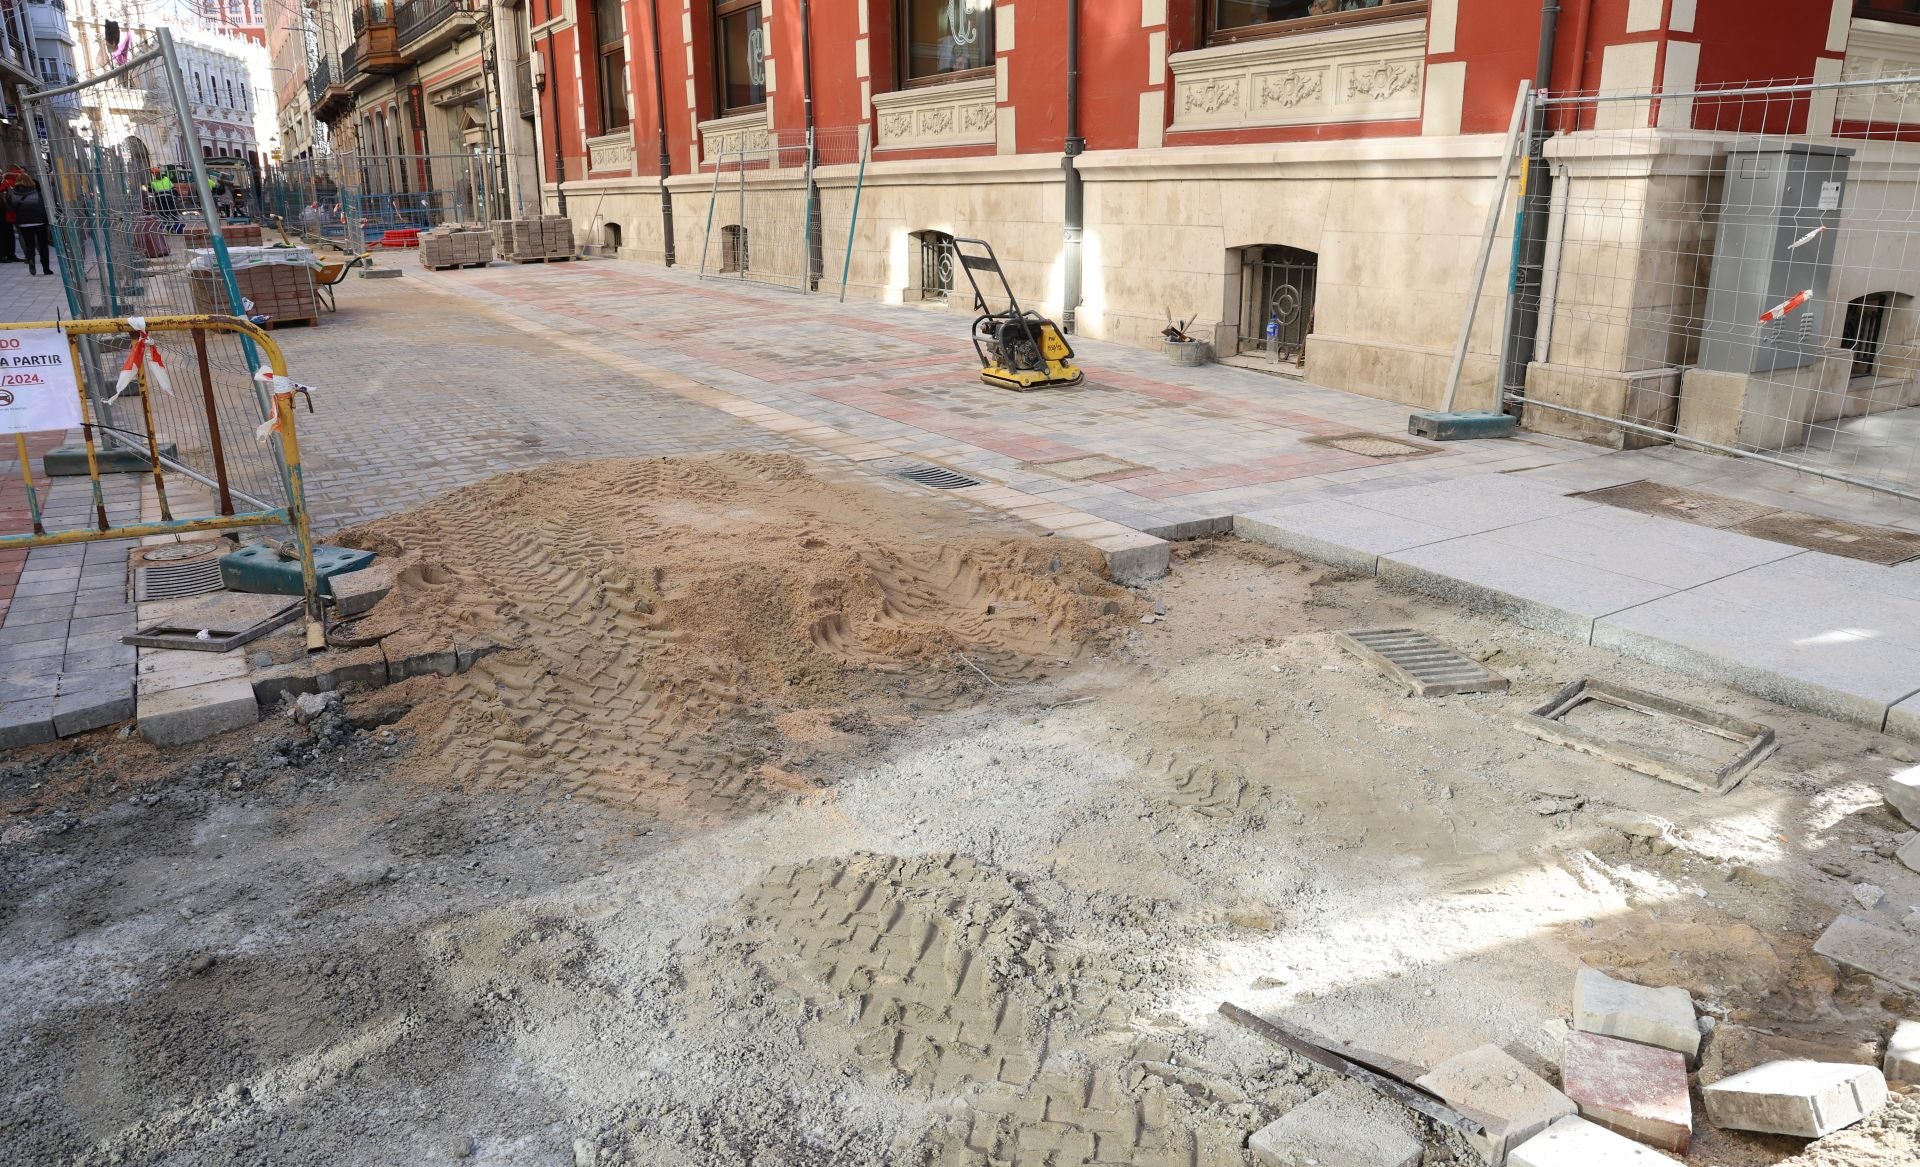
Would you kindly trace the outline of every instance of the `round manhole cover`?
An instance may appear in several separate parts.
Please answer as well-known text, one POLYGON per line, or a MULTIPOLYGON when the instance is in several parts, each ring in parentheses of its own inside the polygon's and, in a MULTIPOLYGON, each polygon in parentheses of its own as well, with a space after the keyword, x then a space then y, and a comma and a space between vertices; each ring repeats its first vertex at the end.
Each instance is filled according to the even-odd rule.
POLYGON ((224 554, 232 549, 231 543, 224 539, 211 540, 196 540, 141 548, 134 554, 133 563, 134 567, 184 562, 224 554))

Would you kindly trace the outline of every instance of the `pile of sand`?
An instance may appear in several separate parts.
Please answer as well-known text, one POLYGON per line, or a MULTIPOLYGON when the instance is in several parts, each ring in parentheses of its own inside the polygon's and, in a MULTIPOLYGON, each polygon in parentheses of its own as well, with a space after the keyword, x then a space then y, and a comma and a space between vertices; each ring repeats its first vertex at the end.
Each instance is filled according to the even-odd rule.
POLYGON ((871 721, 875 699, 894 698, 902 708, 947 708, 993 686, 1015 686, 1082 656, 1101 632, 1137 617, 1136 600, 1104 578, 1098 553, 1074 541, 989 534, 947 500, 858 480, 823 480, 797 458, 729 453, 709 457, 563 463, 499 477, 345 534, 339 541, 380 551, 399 567, 397 586, 360 627, 401 650, 498 645, 448 692, 415 711, 437 750, 415 756, 459 782, 553 784, 660 809, 720 810, 767 795, 763 769, 780 763, 776 717, 808 709, 832 719, 858 701, 871 721))

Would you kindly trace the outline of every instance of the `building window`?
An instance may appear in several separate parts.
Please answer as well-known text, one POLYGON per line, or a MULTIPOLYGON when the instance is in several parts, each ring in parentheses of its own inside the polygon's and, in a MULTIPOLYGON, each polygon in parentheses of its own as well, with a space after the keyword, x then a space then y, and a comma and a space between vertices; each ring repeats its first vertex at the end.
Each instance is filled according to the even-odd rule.
POLYGON ((748 232, 746 227, 738 225, 728 225, 722 227, 722 273, 746 273, 749 269, 748 232))
POLYGON ((227 100, 227 105, 230 109, 235 107, 235 100, 233 87, 231 79, 225 81, 226 88, 227 100))
POLYGON ((1206 39, 1216 43, 1254 37, 1283 34, 1332 27, 1374 19, 1397 19, 1422 14, 1427 10, 1427 0, 1206 0, 1206 39))
POLYGON ((594 0, 592 8, 598 54, 599 123, 602 133, 610 133, 628 125, 628 86, 624 39, 624 0, 594 0))
POLYGON ((1900 296, 1894 292, 1878 292, 1857 298, 1848 304, 1840 347, 1850 350, 1852 358, 1851 377, 1871 377, 1877 374, 1881 350, 1886 339, 1888 321, 1900 296))
POLYGON ((915 232, 914 237, 920 245, 919 284, 920 299, 924 301, 945 301, 954 289, 955 261, 954 239, 950 234, 935 230, 915 232))
POLYGON ((197 73, 194 76, 196 96, 196 100, 204 101, 205 97, 204 95, 203 82, 201 75, 197 73))
POLYGON ((994 59, 994 16, 992 0, 897 0, 900 6, 900 77, 906 86, 952 80, 957 76, 991 69, 994 59))
POLYGON ((1914 24, 1920 24, 1920 0, 1855 0, 1854 13, 1856 17, 1914 24))
POLYGON ((1290 247, 1269 245, 1244 248, 1241 253, 1241 306, 1239 332, 1239 351, 1266 354, 1270 360, 1304 364, 1306 338, 1312 331, 1317 285, 1317 254, 1290 247))
POLYGON ((765 67, 767 45, 760 0, 716 0, 715 9, 719 102, 722 115, 763 108, 766 100, 765 67))

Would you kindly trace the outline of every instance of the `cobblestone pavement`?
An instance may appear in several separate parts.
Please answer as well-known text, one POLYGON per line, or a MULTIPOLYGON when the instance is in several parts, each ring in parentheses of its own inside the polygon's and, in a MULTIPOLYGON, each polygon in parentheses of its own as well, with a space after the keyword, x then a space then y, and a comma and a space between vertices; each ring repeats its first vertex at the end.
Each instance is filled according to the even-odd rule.
POLYGON ((978 378, 965 316, 910 307, 850 304, 615 260, 557 265, 509 266, 431 273, 410 265, 405 282, 456 292, 470 302, 502 309, 522 328, 553 330, 902 455, 936 461, 1139 530, 1175 533, 1312 494, 1341 494, 1387 478, 1399 485, 1578 461, 1600 453, 1596 448, 1534 434, 1499 443, 1428 444, 1404 439, 1408 408, 1232 366, 1175 369, 1154 353, 1098 342, 1076 341, 1086 384, 1022 394, 985 386, 978 378))

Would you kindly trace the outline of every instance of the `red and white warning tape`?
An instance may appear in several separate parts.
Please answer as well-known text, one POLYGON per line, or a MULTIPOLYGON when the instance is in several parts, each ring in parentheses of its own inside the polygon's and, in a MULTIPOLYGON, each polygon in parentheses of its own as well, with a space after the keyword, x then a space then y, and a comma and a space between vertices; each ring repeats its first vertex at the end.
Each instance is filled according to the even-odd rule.
POLYGON ((1787 301, 1764 313, 1759 318, 1759 322, 1763 324, 1778 320, 1804 306, 1810 301, 1814 294, 1811 288, 1796 295, 1787 301))
POLYGON ((138 379, 140 369, 144 366, 151 382, 170 395, 173 391, 161 351, 151 338, 144 317, 129 317, 128 323, 134 334, 133 344, 118 376, 114 393, 108 403, 115 401, 138 379))

